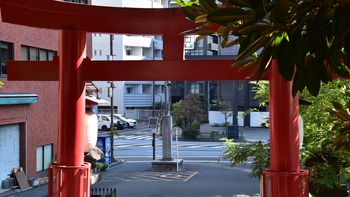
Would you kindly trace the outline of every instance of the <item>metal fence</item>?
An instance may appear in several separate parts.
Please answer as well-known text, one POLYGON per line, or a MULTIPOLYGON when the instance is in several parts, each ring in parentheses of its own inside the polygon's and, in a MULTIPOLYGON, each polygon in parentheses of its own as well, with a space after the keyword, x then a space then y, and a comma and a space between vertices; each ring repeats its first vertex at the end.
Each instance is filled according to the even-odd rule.
POLYGON ((148 122, 150 117, 158 117, 158 118, 162 117, 163 113, 163 111, 159 110, 155 110, 153 116, 153 110, 145 109, 127 109, 126 112, 126 117, 138 120, 140 122, 148 122))

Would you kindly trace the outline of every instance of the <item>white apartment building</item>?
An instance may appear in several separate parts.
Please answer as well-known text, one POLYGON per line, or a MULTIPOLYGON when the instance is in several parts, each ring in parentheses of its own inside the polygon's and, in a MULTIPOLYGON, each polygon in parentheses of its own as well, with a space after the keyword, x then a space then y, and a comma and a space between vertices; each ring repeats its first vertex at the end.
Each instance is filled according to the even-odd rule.
MULTIPOLYGON (((162 37, 159 35, 124 35, 116 34, 112 35, 108 34, 92 33, 92 46, 93 60, 158 60, 162 59, 162 52, 163 46, 162 37)), ((168 100, 166 95, 168 91, 167 90, 166 82, 162 81, 114 81, 113 105, 116 113, 122 114, 128 117, 138 119, 147 119, 153 109, 154 103, 163 103, 163 107, 168 100)), ((168 0, 92 0, 93 5, 120 7, 156 8, 168 7, 168 0)), ((103 99, 110 101, 111 100, 110 96, 111 82, 103 81, 93 81, 100 91, 98 96, 103 99)), ((109 113, 110 106, 101 107, 100 113, 109 113)), ((132 75, 133 71, 131 70, 127 73, 114 73, 117 75, 132 75)), ((148 27, 146 23, 144 27, 148 27)))

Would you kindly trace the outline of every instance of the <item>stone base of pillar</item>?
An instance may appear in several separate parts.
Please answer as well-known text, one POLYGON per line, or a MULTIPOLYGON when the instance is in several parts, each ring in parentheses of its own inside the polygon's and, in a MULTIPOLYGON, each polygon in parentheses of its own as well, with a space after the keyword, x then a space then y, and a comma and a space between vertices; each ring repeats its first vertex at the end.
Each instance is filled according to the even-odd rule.
POLYGON ((158 172, 171 171, 182 171, 183 167, 183 159, 179 159, 167 160, 157 159, 159 160, 154 160, 152 163, 152 171, 158 172))

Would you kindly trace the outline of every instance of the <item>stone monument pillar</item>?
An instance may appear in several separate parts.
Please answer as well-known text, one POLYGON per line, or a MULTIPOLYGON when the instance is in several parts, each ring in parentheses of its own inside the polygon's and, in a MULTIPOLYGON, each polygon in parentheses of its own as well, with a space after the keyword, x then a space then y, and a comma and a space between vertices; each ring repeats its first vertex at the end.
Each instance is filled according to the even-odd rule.
POLYGON ((162 123, 162 155, 163 155, 162 159, 159 159, 153 160, 152 165, 152 171, 181 171, 183 167, 182 166, 183 160, 181 159, 173 159, 171 153, 172 155, 172 117, 169 115, 165 116, 163 116, 162 123))
POLYGON ((172 141, 171 120, 171 116, 167 115, 165 116, 163 116, 162 123, 162 144, 163 142, 162 149, 162 153, 163 157, 162 160, 165 161, 169 161, 173 160, 171 153, 172 151, 171 149, 172 145, 172 141))

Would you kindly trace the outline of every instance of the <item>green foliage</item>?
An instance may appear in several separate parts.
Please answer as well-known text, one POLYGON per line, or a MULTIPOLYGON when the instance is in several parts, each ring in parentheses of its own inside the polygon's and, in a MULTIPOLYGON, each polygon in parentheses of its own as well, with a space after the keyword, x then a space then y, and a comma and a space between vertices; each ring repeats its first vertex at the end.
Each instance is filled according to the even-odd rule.
POLYGON ((96 162, 92 162, 91 165, 92 168, 102 169, 103 167, 103 163, 95 161, 96 162))
POLYGON ((0 88, 3 88, 4 83, 1 81, 0 82, 0 88))
POLYGON ((179 127, 183 127, 185 124, 185 118, 183 114, 181 108, 180 110, 181 106, 181 102, 183 101, 179 101, 179 102, 172 104, 172 110, 171 110, 174 120, 174 125, 178 126, 179 127))
POLYGON ((334 126, 332 128, 333 131, 337 132, 337 135, 333 142, 333 145, 337 151, 349 151, 350 149, 350 116, 349 112, 350 108, 350 94, 348 91, 345 95, 345 96, 348 100, 348 102, 344 105, 336 101, 332 102, 333 106, 333 109, 328 108, 328 111, 333 118, 332 121, 334 126))
POLYGON ((327 148, 319 152, 315 152, 306 159, 305 165, 309 172, 310 191, 317 196, 328 191, 335 189, 340 189, 346 187, 346 179, 341 180, 340 177, 345 177, 350 175, 348 173, 346 176, 344 169, 349 166, 349 161, 346 157, 342 157, 331 148, 327 148))
POLYGON ((218 135, 219 137, 219 132, 217 131, 211 131, 210 135, 210 139, 213 140, 215 140, 218 135))
MULTIPOLYGON (((324 193, 328 190, 343 188, 350 180, 350 175, 347 169, 350 165, 349 139, 350 135, 348 128, 350 115, 349 111, 350 103, 350 81, 337 79, 327 84, 322 84, 319 93, 317 97, 312 96, 307 90, 303 92, 302 97, 312 102, 311 106, 300 106, 300 113, 303 118, 304 126, 304 136, 303 145, 301 149, 301 161, 302 167, 309 170, 310 191, 317 193, 324 193), (335 142, 339 142, 338 147, 335 142)), ((267 154, 262 152, 269 148, 264 146, 264 144, 234 144, 228 147, 227 158, 230 158, 233 165, 237 163, 246 163, 250 157, 253 159, 253 170, 250 176, 260 177, 256 169, 261 170, 268 167, 269 158, 267 154)), ((267 95, 269 89, 264 87, 262 91, 257 91, 256 95, 267 95)))
POLYGON ((198 5, 199 1, 200 0, 175 0, 177 4, 181 6, 182 7, 187 6, 198 5))
POLYGON ((235 114, 233 114, 231 105, 229 101, 220 101, 219 100, 218 105, 220 111, 224 116, 224 126, 229 126, 229 122, 227 120, 228 118, 233 116, 235 114))
POLYGON ((198 94, 190 94, 186 95, 185 100, 180 101, 177 103, 173 104, 173 109, 172 114, 174 118, 176 126, 190 128, 192 123, 197 122, 201 123, 202 122, 206 120, 207 120, 207 113, 203 104, 203 102, 202 97, 198 94))
POLYGON ((225 138, 221 139, 223 140, 227 149, 225 152, 225 158, 229 158, 231 162, 231 165, 234 166, 238 163, 242 163, 247 164, 248 161, 251 157, 252 161, 252 170, 249 174, 249 177, 255 177, 260 179, 262 175, 262 173, 264 169, 268 169, 270 165, 270 143, 264 144, 260 141, 252 143, 239 144, 239 145, 236 144, 231 140, 225 138))
POLYGON ((180 101, 177 103, 173 104, 173 107, 172 114, 174 118, 175 125, 180 127, 183 128, 183 137, 189 139, 195 139, 199 133, 200 125, 200 123, 207 121, 207 112, 206 112, 204 103, 203 96, 198 94, 190 94, 186 95, 185 100, 180 101))
POLYGON ((336 129, 338 124, 335 119, 331 118, 329 112, 333 107, 333 103, 340 103, 344 105, 349 101, 349 97, 345 96, 346 92, 350 90, 350 81, 346 80, 338 80, 333 81, 332 83, 324 84, 321 87, 318 97, 314 97, 309 94, 306 90, 302 96, 306 99, 311 101, 313 105, 307 106, 300 106, 300 113, 304 120, 304 148, 310 152, 318 152, 332 145, 333 141, 337 135, 336 129))
POLYGON ((286 80, 293 81, 292 95, 296 95, 298 91, 302 92, 306 87, 314 97, 319 93, 321 82, 326 83, 332 81, 332 73, 349 79, 350 43, 350 14, 349 10, 350 2, 345 0, 341 1, 334 0, 326 1, 310 0, 306 1, 300 0, 293 1, 289 0, 274 0, 270 1, 252 0, 219 0, 179 1, 178 2, 187 18, 198 24, 197 28, 185 31, 184 34, 199 34, 198 40, 210 34, 217 34, 222 36, 222 47, 229 47, 239 43, 239 52, 233 66, 238 66, 242 69, 253 67, 252 72, 248 77, 255 75, 260 79, 270 69, 272 60, 276 60, 278 64, 278 71, 286 80), (236 36, 236 40, 230 41, 230 36, 236 36))
POLYGON ((193 122, 189 127, 185 127, 183 130, 182 136, 186 139, 196 139, 198 135, 200 132, 200 123, 196 122, 193 122))
MULTIPOLYGON (((334 103, 340 103, 345 104, 349 101, 349 97, 345 96, 350 87, 350 81, 337 79, 330 83, 321 85, 320 91, 317 97, 313 97, 308 91, 304 91, 302 96, 306 99, 311 101, 313 105, 307 106, 300 106, 300 113, 304 120, 304 142, 301 151, 301 162, 304 167, 309 170, 310 191, 317 193, 323 193, 327 190, 335 189, 344 187, 345 183, 339 181, 341 177, 345 177, 349 176, 348 172, 344 169, 350 166, 349 155, 349 151, 336 151, 332 145, 338 134, 336 130, 338 124, 340 123, 330 116, 330 113, 334 103)), ((345 180, 346 183, 349 180, 345 180)))
POLYGON ((255 94, 254 99, 258 99, 259 103, 259 106, 266 106, 266 105, 269 100, 269 81, 263 80, 259 80, 261 81, 251 81, 250 83, 254 85, 252 88, 252 92, 256 93, 255 94))
POLYGON ((112 126, 109 132, 110 135, 114 135, 119 136, 119 131, 118 130, 113 127, 115 126, 112 126))

